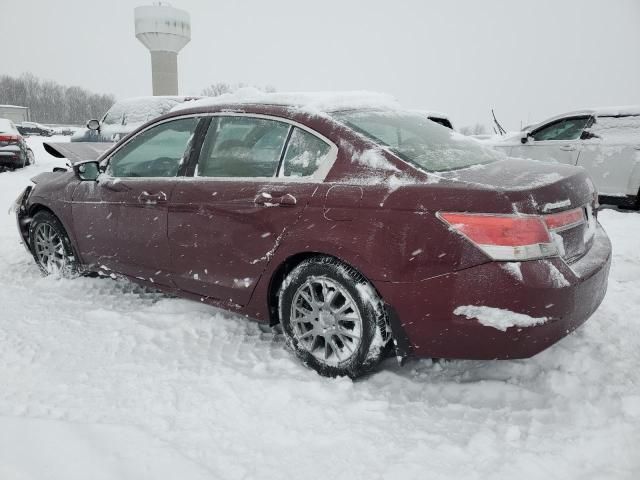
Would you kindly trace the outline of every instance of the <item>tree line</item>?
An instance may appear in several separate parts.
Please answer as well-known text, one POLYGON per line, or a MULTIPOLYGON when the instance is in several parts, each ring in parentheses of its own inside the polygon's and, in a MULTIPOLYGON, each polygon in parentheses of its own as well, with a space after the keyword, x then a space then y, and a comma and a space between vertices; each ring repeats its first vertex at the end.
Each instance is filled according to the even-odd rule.
POLYGON ((0 75, 0 104, 5 104, 29 107, 31 120, 43 123, 60 124, 84 124, 88 119, 101 118, 104 114, 115 102, 115 96, 108 94, 96 94, 77 86, 65 86, 50 80, 43 80, 30 73, 26 73, 17 78, 6 75, 0 75))

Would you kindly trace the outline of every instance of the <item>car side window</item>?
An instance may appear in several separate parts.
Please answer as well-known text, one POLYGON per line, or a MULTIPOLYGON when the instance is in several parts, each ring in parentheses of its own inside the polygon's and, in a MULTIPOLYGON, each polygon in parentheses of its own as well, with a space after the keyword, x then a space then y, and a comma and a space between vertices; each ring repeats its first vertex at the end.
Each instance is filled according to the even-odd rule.
POLYGON ((288 143, 284 159, 282 175, 286 177, 305 177, 312 176, 327 159, 331 148, 328 144, 314 135, 302 129, 295 127, 288 143))
POLYGON ((190 147, 198 121, 198 119, 192 117, 165 122, 151 128, 139 134, 111 156, 107 172, 114 177, 175 177, 190 151, 190 147))
POLYGON ((535 131, 532 136, 536 141, 553 140, 574 140, 580 138, 582 132, 586 126, 589 120, 589 117, 580 117, 576 118, 570 118, 558 121, 543 127, 535 131))
POLYGON ((206 135, 199 159, 197 175, 204 177, 271 177, 275 175, 278 167, 289 129, 289 125, 275 120, 249 117, 223 116, 213 118, 206 135))

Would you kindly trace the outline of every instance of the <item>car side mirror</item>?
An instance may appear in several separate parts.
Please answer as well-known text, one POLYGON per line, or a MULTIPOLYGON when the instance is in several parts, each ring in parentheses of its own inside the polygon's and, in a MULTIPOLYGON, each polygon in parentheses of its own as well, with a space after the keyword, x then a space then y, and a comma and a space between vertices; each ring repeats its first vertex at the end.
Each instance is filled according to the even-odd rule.
POLYGON ((601 137, 587 130, 584 130, 581 134, 580 139, 583 140, 587 140, 599 138, 601 137))
POLYGON ((89 130, 98 131, 99 133, 100 129, 100 123, 99 121, 95 119, 92 119, 88 121, 86 125, 89 130))
POLYGON ((528 143, 529 139, 530 135, 531 136, 530 132, 524 132, 523 136, 521 138, 521 143, 524 144, 528 143))
POLYGON ((96 181, 101 172, 100 171, 99 162, 96 160, 92 160, 88 161, 82 162, 73 165, 73 169, 76 175, 80 180, 85 181, 96 181))

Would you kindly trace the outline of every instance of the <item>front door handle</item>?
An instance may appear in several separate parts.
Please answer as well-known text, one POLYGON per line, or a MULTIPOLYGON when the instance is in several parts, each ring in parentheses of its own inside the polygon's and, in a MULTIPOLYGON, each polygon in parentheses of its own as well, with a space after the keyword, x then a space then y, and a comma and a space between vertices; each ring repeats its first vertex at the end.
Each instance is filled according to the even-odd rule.
POLYGON ((260 192, 254 200, 254 204, 262 206, 274 206, 291 207, 297 205, 297 199, 292 194, 286 193, 275 197, 271 194, 267 192, 260 192))
POLYGON ((165 203, 167 200, 167 196, 164 192, 160 192, 152 194, 144 190, 138 197, 138 202, 142 204, 148 205, 152 205, 160 203, 165 203))
POLYGON ((576 146, 574 145, 563 145, 559 147, 559 148, 564 151, 574 151, 576 150, 576 146))

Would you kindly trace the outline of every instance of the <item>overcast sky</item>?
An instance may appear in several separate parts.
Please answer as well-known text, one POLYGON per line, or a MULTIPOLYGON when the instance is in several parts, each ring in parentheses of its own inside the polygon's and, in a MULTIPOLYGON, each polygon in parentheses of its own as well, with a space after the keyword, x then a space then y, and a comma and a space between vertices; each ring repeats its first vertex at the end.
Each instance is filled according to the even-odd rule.
MULTIPOLYGON (((480 122, 489 125, 491 106, 505 126, 512 129, 557 113, 593 105, 640 104, 640 0, 514 0, 442 1, 408 0, 172 0, 172 5, 190 12, 192 25, 192 40, 179 55, 179 77, 181 94, 196 94, 211 83, 222 81, 274 86, 280 91, 339 90, 371 90, 391 93, 405 106, 446 112, 458 126, 480 122)), ((113 93, 119 98, 151 94, 150 55, 134 35, 133 7, 153 2, 117 0, 19 0, 0 0, 0 42, 2 54, 0 73, 15 75, 27 72, 68 85, 79 85, 95 92, 113 93)))

